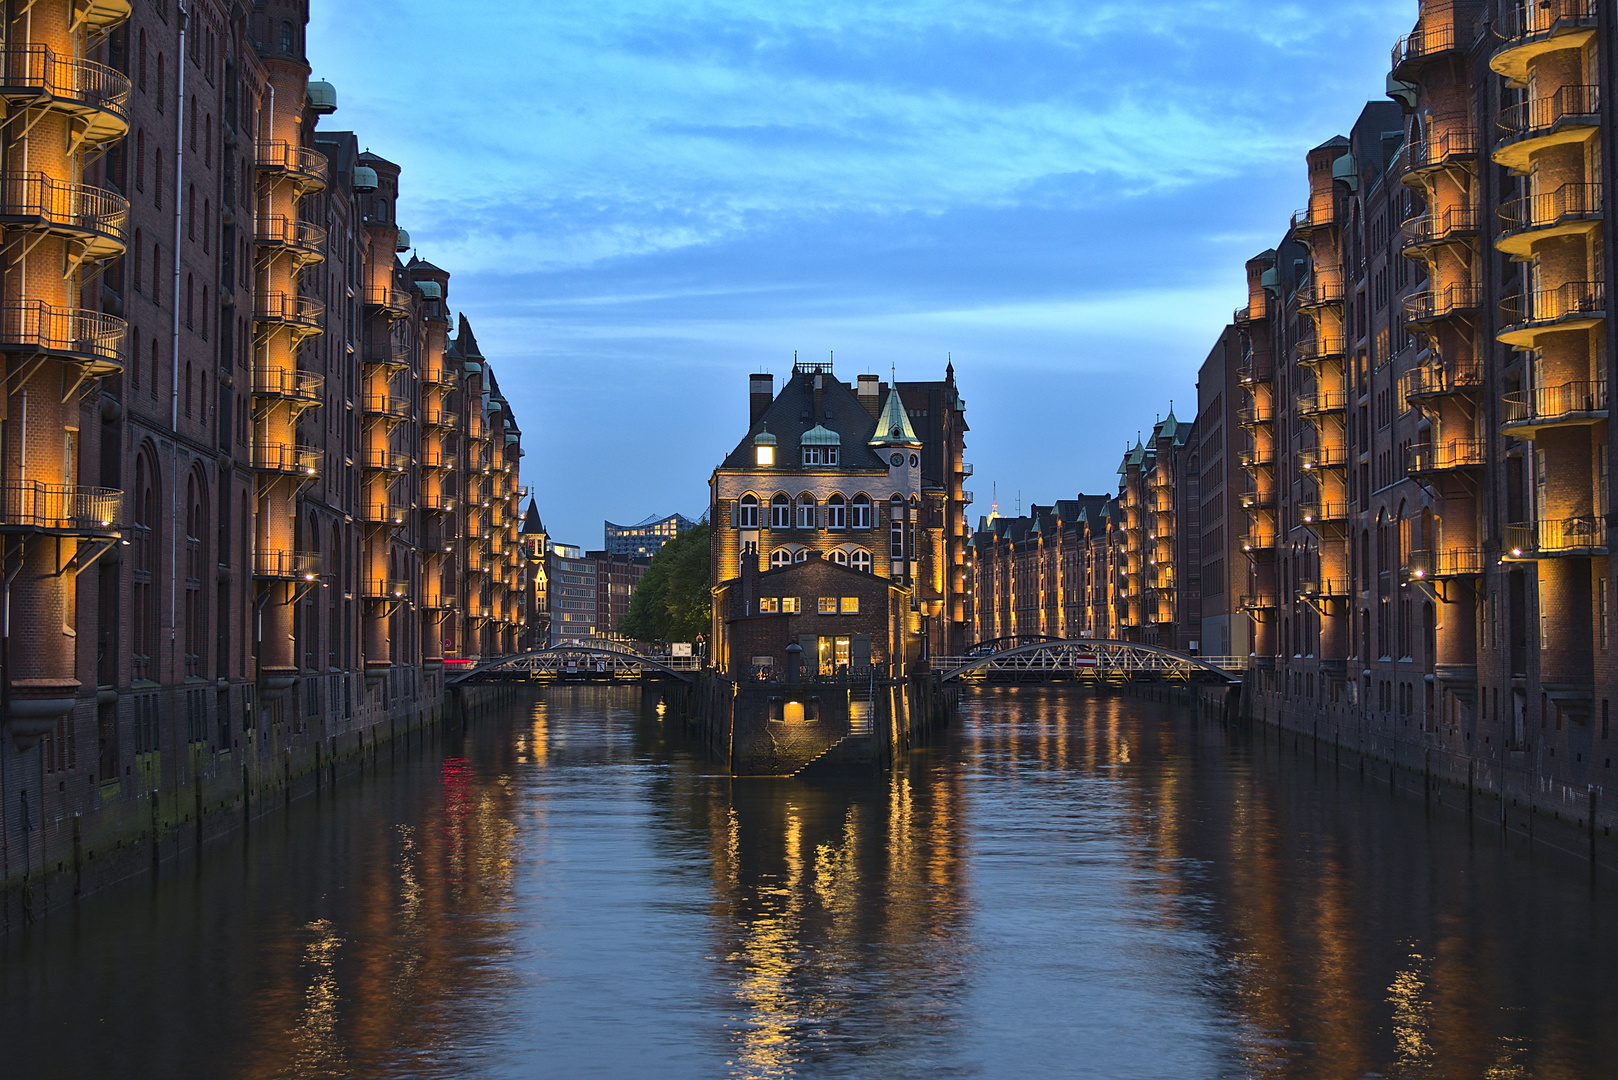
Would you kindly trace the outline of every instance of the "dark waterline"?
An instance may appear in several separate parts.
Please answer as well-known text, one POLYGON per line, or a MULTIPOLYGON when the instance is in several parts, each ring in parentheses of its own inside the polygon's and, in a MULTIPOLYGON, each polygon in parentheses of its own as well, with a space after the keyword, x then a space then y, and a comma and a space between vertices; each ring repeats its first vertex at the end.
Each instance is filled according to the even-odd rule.
POLYGON ((1580 865, 1317 760, 1263 730, 1227 729, 1170 706, 1058 692, 993 692, 966 699, 959 724, 890 778, 806 782, 727 779, 714 771, 629 689, 559 689, 454 734, 209 850, 200 864, 104 894, 0 944, 0 1076, 449 1077, 605 1076, 1586 1078, 1618 1073, 1618 946, 1606 916, 1618 891, 1580 865))

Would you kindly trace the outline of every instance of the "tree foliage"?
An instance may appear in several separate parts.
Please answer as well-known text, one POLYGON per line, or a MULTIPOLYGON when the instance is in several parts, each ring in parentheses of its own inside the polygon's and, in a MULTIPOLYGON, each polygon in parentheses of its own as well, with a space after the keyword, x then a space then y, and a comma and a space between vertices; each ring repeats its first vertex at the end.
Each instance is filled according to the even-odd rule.
POLYGON ((711 612, 709 541, 709 526, 701 525, 668 541, 653 558, 635 592, 618 629, 627 636, 640 641, 689 642, 708 634, 711 612))

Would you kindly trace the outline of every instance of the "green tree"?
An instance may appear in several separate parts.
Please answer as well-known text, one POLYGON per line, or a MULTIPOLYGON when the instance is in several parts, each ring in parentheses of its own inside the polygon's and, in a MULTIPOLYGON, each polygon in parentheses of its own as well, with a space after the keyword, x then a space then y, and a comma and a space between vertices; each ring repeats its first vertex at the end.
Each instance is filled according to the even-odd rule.
POLYGON ((667 542, 653 559, 632 597, 630 607, 619 627, 624 634, 641 641, 692 641, 699 635, 707 636, 711 611, 709 543, 709 527, 703 524, 667 542))

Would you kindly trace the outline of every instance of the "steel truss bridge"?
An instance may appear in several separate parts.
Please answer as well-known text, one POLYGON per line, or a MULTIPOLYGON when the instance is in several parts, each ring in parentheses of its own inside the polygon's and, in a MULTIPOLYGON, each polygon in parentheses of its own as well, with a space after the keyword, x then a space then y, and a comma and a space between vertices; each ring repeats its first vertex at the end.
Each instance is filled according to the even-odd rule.
POLYGON ((497 660, 450 675, 447 685, 481 681, 579 681, 594 682, 671 681, 691 682, 700 662, 697 658, 677 657, 652 658, 628 650, 597 645, 557 645, 497 660))
POLYGON ((930 663, 946 682, 1014 683, 1082 682, 1111 685, 1136 682, 1240 684, 1246 658, 1197 656, 1134 642, 1091 639, 1064 640, 1026 637, 985 642, 973 654, 961 657, 934 657, 930 663))

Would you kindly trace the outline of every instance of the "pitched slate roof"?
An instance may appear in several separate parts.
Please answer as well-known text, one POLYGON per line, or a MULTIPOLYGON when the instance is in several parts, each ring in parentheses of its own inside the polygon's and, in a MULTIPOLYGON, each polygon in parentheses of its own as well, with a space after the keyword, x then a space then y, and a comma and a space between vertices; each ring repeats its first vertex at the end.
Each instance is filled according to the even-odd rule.
POLYGON ((520 534, 531 535, 545 534, 546 530, 538 513, 536 501, 531 497, 529 506, 525 514, 523 522, 519 530, 520 534))
POLYGON ((726 469, 751 472, 757 471, 752 450, 755 436, 766 429, 777 440, 776 468, 786 473, 798 468, 805 436, 816 429, 841 436, 840 470, 887 473, 887 463, 868 445, 877 424, 850 386, 829 374, 823 376, 820 416, 815 415, 814 373, 795 371, 757 422, 752 425, 719 467, 726 469))

